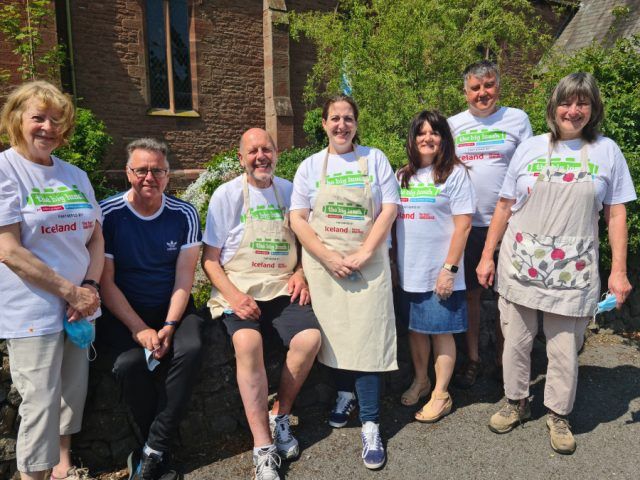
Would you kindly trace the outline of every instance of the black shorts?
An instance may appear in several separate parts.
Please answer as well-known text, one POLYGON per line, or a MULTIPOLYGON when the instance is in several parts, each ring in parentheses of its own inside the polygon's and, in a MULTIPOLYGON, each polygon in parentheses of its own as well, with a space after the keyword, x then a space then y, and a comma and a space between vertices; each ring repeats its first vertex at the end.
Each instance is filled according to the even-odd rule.
POLYGON ((480 261, 486 238, 488 230, 488 227, 484 227, 472 226, 467 241, 465 248, 464 255, 465 283, 467 291, 471 291, 480 287, 476 272, 476 268, 480 261))
POLYGON ((259 331, 264 335, 276 331, 286 347, 295 335, 306 329, 320 329, 319 324, 313 311, 311 305, 299 305, 298 301, 291 303, 289 296, 281 296, 266 302, 259 301, 256 302, 261 311, 261 315, 258 321, 240 319, 236 314, 223 314, 223 321, 231 338, 234 333, 241 329, 247 328, 259 331))

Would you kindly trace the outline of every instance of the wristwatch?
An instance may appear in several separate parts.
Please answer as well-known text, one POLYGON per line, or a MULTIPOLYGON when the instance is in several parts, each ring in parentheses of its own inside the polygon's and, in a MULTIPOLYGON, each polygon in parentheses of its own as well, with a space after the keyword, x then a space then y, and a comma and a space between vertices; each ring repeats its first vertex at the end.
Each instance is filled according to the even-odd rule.
POLYGON ((81 282, 81 286, 88 285, 96 289, 99 294, 100 291, 100 284, 94 280, 89 279, 85 279, 81 282))
POLYGON ((445 263, 442 268, 451 272, 452 273, 457 273, 459 268, 457 265, 456 265, 445 263))

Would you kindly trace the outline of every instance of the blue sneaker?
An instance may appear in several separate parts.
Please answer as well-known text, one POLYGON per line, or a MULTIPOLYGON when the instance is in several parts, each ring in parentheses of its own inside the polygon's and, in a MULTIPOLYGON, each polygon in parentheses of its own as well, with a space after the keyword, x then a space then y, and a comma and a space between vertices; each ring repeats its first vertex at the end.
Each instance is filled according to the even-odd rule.
POLYGON ((356 406, 356 402, 355 395, 351 392, 339 391, 335 405, 330 414, 328 423, 331 427, 338 428, 344 427, 347 423, 350 416, 355 410, 356 406))
POLYGON ((383 466, 386 460, 386 454, 379 431, 379 425, 373 422, 367 421, 362 427, 361 437, 363 446, 362 457, 364 465, 369 469, 377 469, 383 466))

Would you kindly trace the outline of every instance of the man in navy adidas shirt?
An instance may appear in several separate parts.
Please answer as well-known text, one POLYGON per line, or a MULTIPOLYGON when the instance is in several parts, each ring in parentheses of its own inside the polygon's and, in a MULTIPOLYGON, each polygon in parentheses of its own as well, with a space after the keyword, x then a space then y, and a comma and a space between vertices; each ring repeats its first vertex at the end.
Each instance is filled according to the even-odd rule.
POLYGON ((168 465, 168 453, 180 420, 185 412, 197 374, 201 356, 201 318, 196 315, 191 292, 201 241, 200 223, 196 210, 191 204, 163 193, 168 183, 169 169, 166 144, 146 137, 132 142, 127 147, 128 157, 126 173, 131 189, 100 202, 104 217, 105 254, 106 258, 101 290, 104 313, 98 324, 98 344, 114 355, 113 371, 122 388, 124 396, 146 441, 141 453, 136 451, 129 457, 130 480, 173 480, 178 476, 168 465))

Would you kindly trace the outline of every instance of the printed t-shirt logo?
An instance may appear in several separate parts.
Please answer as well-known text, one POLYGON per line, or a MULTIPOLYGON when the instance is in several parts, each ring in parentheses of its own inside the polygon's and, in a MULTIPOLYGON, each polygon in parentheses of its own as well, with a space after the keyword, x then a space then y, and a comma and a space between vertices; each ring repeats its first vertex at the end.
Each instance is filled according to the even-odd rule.
POLYGON ((177 250, 177 242, 175 241, 168 241, 167 243, 166 241, 167 251, 173 251, 177 250))
MULTIPOLYGON (((361 172, 346 171, 344 172, 338 173, 326 176, 326 183, 329 185, 345 186, 352 187, 364 187, 364 177, 361 172)), ((369 182, 373 182, 373 176, 369 175, 369 182)), ((320 182, 318 180, 316 183, 316 187, 319 187, 320 182)))
MULTIPOLYGON (((552 169, 556 169, 563 172, 579 172, 582 166, 580 161, 573 157, 567 157, 563 158, 559 157, 551 158, 551 165, 552 169)), ((527 172, 534 176, 538 176, 546 167, 546 158, 539 158, 527 166, 527 172)), ((592 175, 597 175, 599 168, 599 166, 589 161, 588 166, 589 173, 592 175)))
POLYGON ((288 255, 290 250, 290 244, 284 239, 257 238, 256 240, 250 243, 250 247, 254 249, 256 254, 263 255, 277 255, 279 256, 288 255))
POLYGON ((32 188, 31 194, 27 196, 27 204, 35 206, 41 212, 81 209, 91 209, 93 208, 86 196, 76 185, 72 185, 71 189, 66 186, 62 186, 55 188, 45 188, 42 190, 38 188, 32 188))
POLYGON ((361 205, 337 202, 329 202, 323 206, 322 210, 329 218, 351 220, 364 220, 365 214, 366 216, 369 210, 361 205))
POLYGON ((507 135, 506 132, 495 129, 494 130, 484 129, 481 130, 474 129, 462 132, 455 138, 456 147, 459 149, 464 149, 471 152, 460 155, 461 161, 465 162, 477 160, 483 160, 486 158, 500 158, 503 156, 498 152, 490 152, 491 147, 505 144, 507 135))
MULTIPOLYGON (((284 216, 282 210, 276 206, 272 205, 258 205, 255 207, 251 207, 249 210, 252 218, 259 221, 283 220, 284 216)), ((246 222, 246 213, 241 214, 241 222, 244 223, 246 222)))
POLYGON ((423 183, 411 183, 409 188, 401 188, 400 191, 401 203, 436 203, 436 197, 441 193, 441 189, 437 188, 432 182, 426 185, 423 183))

